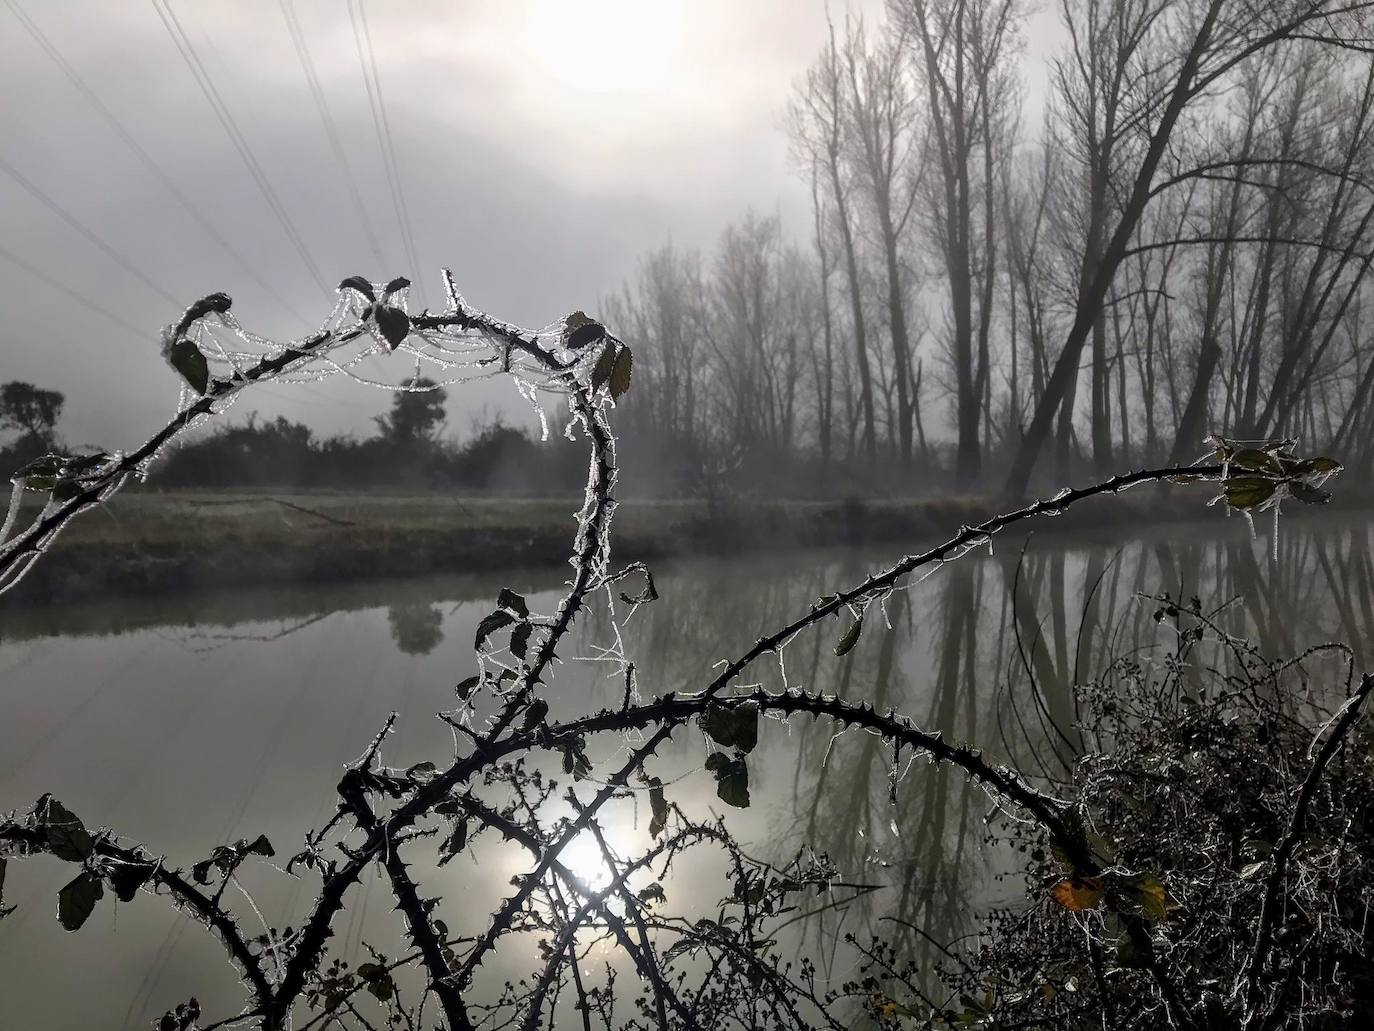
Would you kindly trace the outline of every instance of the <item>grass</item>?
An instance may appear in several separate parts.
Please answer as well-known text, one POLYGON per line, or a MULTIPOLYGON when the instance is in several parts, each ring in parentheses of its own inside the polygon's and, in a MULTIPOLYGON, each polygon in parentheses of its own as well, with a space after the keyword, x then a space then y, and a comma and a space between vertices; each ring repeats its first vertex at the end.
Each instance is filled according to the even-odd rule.
MULTIPOLYGON (((490 570, 565 562, 574 531, 579 497, 464 497, 431 493, 238 490, 129 490, 99 510, 72 521, 52 550, 4 601, 23 604, 116 594, 198 590, 490 570)), ((615 525, 616 556, 625 561, 696 552, 716 553, 885 542, 910 549, 1000 510, 995 497, 891 500, 734 500, 713 507, 700 500, 626 500, 618 507, 615 525)), ((1164 495, 1142 491, 1112 505, 1110 523, 1208 518, 1200 491, 1177 491, 1164 495)), ((1041 528, 1090 534, 1104 525, 1104 515, 1088 507, 1041 528)))

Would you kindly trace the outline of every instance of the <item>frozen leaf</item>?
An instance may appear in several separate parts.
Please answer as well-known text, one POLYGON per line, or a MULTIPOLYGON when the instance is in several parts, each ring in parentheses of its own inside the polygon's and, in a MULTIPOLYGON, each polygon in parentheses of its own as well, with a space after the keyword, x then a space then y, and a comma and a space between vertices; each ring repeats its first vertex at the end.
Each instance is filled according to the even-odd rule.
POLYGON ((719 745, 735 747, 745 753, 752 751, 758 740, 758 707, 756 703, 746 702, 728 707, 711 701, 700 719, 702 730, 719 745))
POLYGON ((80 862, 90 857, 93 850, 93 842, 81 821, 58 801, 49 796, 40 807, 39 825, 45 832, 52 854, 57 858, 72 862, 80 862))
POLYGON ((182 338, 172 345, 167 354, 168 361, 177 372, 181 374, 190 386, 202 395, 206 393, 209 383, 209 371, 207 359, 195 344, 188 339, 182 338))
POLYGON ((900 1003, 887 997, 880 996, 875 1001, 875 1007, 879 1015, 887 1020, 900 1016, 907 1017, 919 1017, 918 1013, 900 1003))
POLYGON ((1267 452, 1251 448, 1237 450, 1231 455, 1229 461, 1231 465, 1278 475, 1282 473, 1281 465, 1275 457, 1267 452))
POLYGON ((130 863, 117 863, 107 871, 112 889, 119 901, 127 903, 133 900, 140 888, 151 879, 156 870, 154 864, 134 862, 130 863))
POLYGON ((390 972, 384 965, 374 962, 359 964, 356 970, 357 975, 365 982, 366 990, 381 1002, 387 1001, 394 995, 395 985, 390 972))
POLYGON ((667 803, 661 779, 654 776, 650 781, 650 788, 649 793, 652 816, 649 827, 651 837, 656 838, 666 827, 669 814, 669 807, 667 803))
POLYGON ((1240 878, 1243 880, 1253 880, 1262 874, 1268 867, 1268 861, 1257 861, 1245 865, 1240 872, 1240 878))
POLYGON ((510 643, 510 652, 522 661, 526 656, 528 644, 533 628, 529 622, 521 622, 511 634, 510 643))
POLYGON ((529 614, 528 606, 523 596, 506 587, 499 592, 497 603, 498 607, 506 609, 514 613, 521 618, 526 618, 529 614))
POLYGON ((411 286, 411 281, 404 277, 397 277, 387 283, 384 288, 384 297, 388 297, 393 294, 411 286))
POLYGON ((585 743, 583 738, 579 736, 565 740, 561 747, 563 752, 562 768, 565 773, 572 775, 575 781, 580 780, 590 775, 591 771, 591 763, 585 753, 585 743))
POLYGON ((97 902, 103 895, 103 887, 100 880, 88 871, 84 871, 60 890, 58 898, 58 917, 61 924, 67 931, 76 931, 84 924, 93 911, 97 902))
POLYGON ((1128 936, 1123 936, 1118 944, 1116 954, 1116 962, 1118 966, 1128 969, 1145 968, 1147 965, 1137 949, 1133 940, 1128 936))
POLYGON ((437 772, 435 764, 430 761, 424 761, 413 765, 406 770, 406 774, 408 778, 419 781, 422 783, 427 783, 434 778, 437 772))
POLYGON ((1308 504, 1325 504, 1331 499, 1331 492, 1308 484, 1300 480, 1290 481, 1289 488, 1292 496, 1299 501, 1308 504))
POLYGON ((83 486, 78 480, 66 480, 57 484, 52 491, 53 502, 64 503, 75 498, 83 492, 83 486))
POLYGON ((362 276, 353 276, 345 279, 339 284, 338 290, 352 289, 363 295, 370 302, 375 303, 376 299, 372 284, 362 276))
POLYGON ((466 845, 468 833, 468 824, 466 819, 460 819, 455 822, 453 831, 442 847, 441 856, 437 865, 441 867, 463 851, 466 845))
POLYGON ((1298 470, 1300 474, 1327 474, 1337 472, 1343 469, 1342 464, 1333 458, 1322 456, 1303 460, 1299 464, 1298 470))
POLYGON ((1104 894, 1103 882, 1097 877, 1071 877, 1058 882, 1051 890, 1050 895, 1052 900, 1064 908, 1074 912, 1090 910, 1101 904, 1104 894))
POLYGON ((549 709, 548 702, 540 698, 536 698, 529 706, 525 713, 522 729, 530 730, 542 723, 549 709))
POLYGON ((479 685, 481 681, 480 675, 474 675, 465 679, 456 686, 455 691, 457 697, 463 700, 467 700, 471 694, 479 685))
POLYGON ((1131 903, 1148 919, 1157 921, 1166 920, 1170 907, 1170 900, 1164 885, 1157 876, 1148 873, 1133 876, 1123 883, 1124 890, 1131 903))
POLYGON ((573 349, 584 348, 606 336, 604 326, 581 311, 574 311, 565 319, 564 346, 573 349))
POLYGON ((1277 487, 1277 481, 1259 477, 1233 477, 1224 481, 1223 488, 1226 501, 1233 509, 1244 510, 1263 504, 1272 497, 1277 487))
POLYGON ((591 772, 591 764, 584 752, 570 750, 565 756, 565 771, 574 777, 574 781, 579 781, 590 776, 591 772))
POLYGON ((612 342, 607 342, 600 354, 593 369, 590 385, 593 393, 597 391, 610 380, 616 364, 616 345, 612 342))
POLYGON ((744 759, 727 759, 720 753, 715 753, 707 760, 707 768, 713 770, 717 780, 717 794, 721 800, 732 806, 740 808, 748 808, 750 804, 748 770, 744 759), (712 760, 725 759, 724 763, 717 761, 713 769, 712 760))
POLYGON ((488 637, 493 633, 515 622, 515 617, 508 612, 501 610, 492 612, 479 623, 476 633, 474 648, 480 650, 488 637))
POLYGON ((397 308, 386 305, 378 305, 375 310, 374 314, 377 326, 389 347, 393 350, 406 339, 410 329, 410 322, 406 313, 397 308))
POLYGON ((836 656, 843 656, 853 649, 859 640, 862 632, 863 617, 859 616, 854 622, 833 649, 836 656))
POLYGON ((632 355, 628 347, 622 346, 616 357, 609 381, 610 396, 614 399, 618 399, 626 393, 630 387, 633 361, 632 355))

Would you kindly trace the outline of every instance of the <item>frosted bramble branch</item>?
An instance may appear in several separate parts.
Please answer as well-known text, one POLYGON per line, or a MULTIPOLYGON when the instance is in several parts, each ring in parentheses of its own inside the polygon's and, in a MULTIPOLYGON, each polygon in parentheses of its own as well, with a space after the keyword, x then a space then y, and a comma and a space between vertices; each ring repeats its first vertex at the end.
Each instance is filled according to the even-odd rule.
MULTIPOLYGON (((1080 502, 1149 482, 1214 482, 1227 506, 1247 513, 1287 498, 1319 504, 1337 462, 1296 457, 1292 443, 1216 441, 1203 462, 1126 473, 997 515, 826 598, 731 661, 698 693, 636 700, 630 661, 616 642, 627 691, 622 706, 550 724, 545 695, 562 643, 591 596, 642 574, 641 594, 619 596, 631 608, 658 598, 651 571, 639 562, 611 572, 610 539, 617 471, 610 409, 629 387, 633 359, 628 346, 581 312, 541 331, 522 330, 469 306, 445 272, 448 307, 442 314, 405 312, 406 281, 344 280, 336 309, 316 333, 300 341, 274 344, 239 327, 222 293, 197 301, 163 334, 165 356, 186 382, 176 416, 129 455, 50 456, 16 475, 18 490, 49 495, 33 522, 0 545, 0 590, 14 585, 75 516, 108 500, 191 426, 220 412, 257 382, 355 372, 366 358, 397 353, 464 378, 508 374, 537 408, 543 394, 567 400, 570 431, 580 429, 588 445, 588 479, 569 558, 573 573, 553 615, 532 614, 524 598, 506 588, 477 631, 478 673, 459 684, 460 709, 441 715, 456 733, 452 762, 392 770, 380 762, 392 719, 339 779, 335 814, 285 866, 318 881, 309 915, 294 933, 249 937, 224 901, 224 889, 242 864, 273 853, 265 838, 219 846, 186 875, 144 848, 120 844, 111 831, 87 832, 80 820, 47 795, 29 812, 0 819, 0 887, 5 859, 45 853, 80 867, 59 898, 59 916, 69 929, 79 928, 109 888, 124 902, 141 892, 165 896, 219 936, 246 989, 244 1006, 230 1020, 282 1031, 306 1011, 321 1011, 304 1025, 371 1026, 354 1001, 365 993, 385 1008, 391 1025, 419 1026, 432 999, 449 1029, 558 1026, 561 994, 575 992, 585 1028, 595 1014, 605 1026, 640 1026, 615 1015, 615 998, 588 990, 578 968, 579 948, 605 941, 629 958, 651 996, 640 1016, 657 1028, 752 1027, 764 1012, 778 1027, 847 1026, 826 1008, 834 1001, 805 964, 794 970, 768 944, 801 893, 870 892, 872 885, 844 885, 828 862, 813 857, 776 868, 748 857, 722 825, 696 822, 671 803, 647 765, 673 731, 695 722, 718 750, 705 762, 726 805, 748 805, 748 764, 761 716, 810 716, 864 729, 895 747, 951 765, 1045 835, 1081 880, 1100 884, 1176 1027, 1201 1027, 1196 1003, 1155 950, 1153 932, 1134 906, 1144 889, 1104 866, 1080 823, 1075 799, 1058 797, 967 744, 946 741, 899 713, 805 691, 738 690, 735 682, 748 667, 835 616, 851 616, 834 651, 843 656, 859 642, 866 607, 1026 520, 1061 514, 1080 502), (515 841, 534 862, 474 936, 452 936, 406 857, 422 841, 435 847, 441 864, 469 851, 483 833, 515 841), (412 947, 403 960, 367 962, 346 971, 326 949, 350 893, 374 865, 386 878, 412 947), (665 870, 700 845, 721 849, 734 873, 734 892, 720 901, 737 924, 669 919, 654 910, 665 894, 660 884, 635 892, 629 878, 656 866, 665 870), (587 740, 625 734, 625 757, 586 801, 569 793, 570 817, 549 821, 553 784, 525 762, 556 753, 574 782, 593 779, 587 740), (538 974, 490 999, 479 996, 477 973, 509 935, 550 935, 538 974), (632 793, 649 798, 651 845, 636 856, 615 856, 597 821, 608 806, 632 793), (582 832, 591 833, 612 877, 596 889, 577 876, 562 856, 582 832), (417 970, 421 984, 414 1002, 398 973, 417 970), (492 703, 486 720, 476 722, 478 700, 492 703), (706 958, 704 969, 684 963, 692 955, 706 958)), ((1366 680, 1328 738, 1310 777, 1314 784, 1353 725, 1371 682, 1366 680)), ((162 1020, 185 1031, 198 1021, 198 1007, 182 1007, 162 1020)), ((1252 977, 1253 1013, 1272 1014, 1277 1006, 1252 977)), ((1277 863, 1267 890, 1277 896, 1285 876, 1277 863)), ((6 532, 18 521, 12 504, 6 532)))

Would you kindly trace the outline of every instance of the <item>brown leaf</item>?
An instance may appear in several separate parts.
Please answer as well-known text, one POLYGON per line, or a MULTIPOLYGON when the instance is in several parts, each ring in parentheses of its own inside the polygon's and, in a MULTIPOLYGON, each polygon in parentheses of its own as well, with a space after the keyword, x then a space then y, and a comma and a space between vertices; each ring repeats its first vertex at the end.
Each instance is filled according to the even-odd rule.
POLYGON ((1075 912, 1090 910, 1100 905, 1104 895, 1104 887, 1102 881, 1095 877, 1071 877, 1058 882, 1051 890, 1050 895, 1052 900, 1062 907, 1075 912))

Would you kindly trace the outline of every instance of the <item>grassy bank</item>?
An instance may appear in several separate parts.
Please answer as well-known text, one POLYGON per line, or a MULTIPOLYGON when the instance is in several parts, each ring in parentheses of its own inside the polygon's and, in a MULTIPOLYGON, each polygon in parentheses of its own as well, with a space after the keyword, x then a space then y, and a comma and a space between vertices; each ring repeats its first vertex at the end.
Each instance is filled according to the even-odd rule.
MULTIPOLYGON (((459 498, 434 494, 172 491, 128 491, 104 508, 74 521, 52 550, 4 600, 8 605, 57 602, 101 596, 193 591, 480 571, 564 563, 574 531, 578 498, 459 498)), ((894 554, 947 535, 962 524, 978 521, 1005 507, 991 497, 912 500, 838 501, 736 501, 714 508, 701 501, 627 499, 618 509, 615 526, 617 560, 651 559, 673 554, 720 553, 876 543, 894 544, 894 554)), ((1039 532, 1093 533, 1167 521, 1218 520, 1222 516, 1203 508, 1207 487, 1166 492, 1144 489, 1105 505, 1084 505, 1069 516, 1042 522, 1039 532)))

